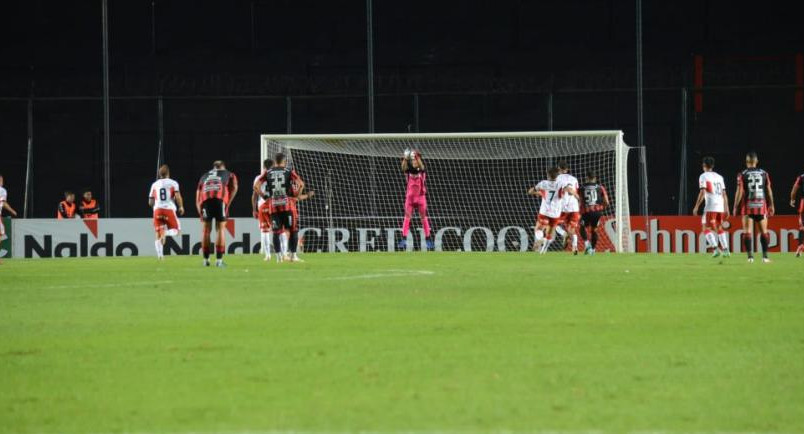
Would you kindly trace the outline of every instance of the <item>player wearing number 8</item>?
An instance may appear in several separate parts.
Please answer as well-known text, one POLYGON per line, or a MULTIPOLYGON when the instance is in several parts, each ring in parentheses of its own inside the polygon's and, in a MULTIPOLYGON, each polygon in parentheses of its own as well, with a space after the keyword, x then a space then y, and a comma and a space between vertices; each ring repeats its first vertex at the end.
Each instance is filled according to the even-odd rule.
POLYGON ((164 259, 163 253, 166 236, 176 236, 180 231, 180 224, 176 215, 177 205, 179 216, 184 214, 183 200, 179 190, 179 186, 177 182, 170 178, 169 166, 163 164, 159 169, 158 173, 159 179, 153 183, 150 189, 148 202, 149 206, 153 208, 153 222, 156 235, 155 246, 158 260, 164 259))
POLYGON ((699 194, 693 210, 693 215, 697 215, 700 205, 705 202, 704 212, 702 218, 702 224, 708 247, 714 249, 713 258, 722 255, 729 256, 728 234, 723 230, 722 222, 729 217, 728 204, 728 198, 726 194, 725 183, 723 177, 714 171, 715 160, 711 157, 705 157, 702 162, 703 173, 699 176, 699 194))
POLYGON ((737 215, 738 209, 742 215, 743 239, 749 262, 753 262, 753 255, 754 225, 759 224, 761 232, 760 243, 762 248, 763 262, 769 262, 768 255, 769 236, 767 226, 769 216, 773 216, 775 212, 773 196, 769 174, 763 170, 757 167, 758 159, 756 152, 749 152, 746 156, 746 168, 738 175, 733 214, 737 215))

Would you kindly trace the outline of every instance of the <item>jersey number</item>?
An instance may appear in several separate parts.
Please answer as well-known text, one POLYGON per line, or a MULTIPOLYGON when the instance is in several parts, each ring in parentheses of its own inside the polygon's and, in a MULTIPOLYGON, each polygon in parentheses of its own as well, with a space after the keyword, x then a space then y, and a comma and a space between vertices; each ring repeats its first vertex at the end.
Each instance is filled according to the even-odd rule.
POLYGON ((756 173, 749 173, 748 176, 747 185, 748 195, 750 199, 764 199, 764 184, 763 175, 756 173))
POLYGON ((548 202, 552 202, 556 194, 556 191, 548 191, 548 202))
POLYGON ((161 188, 159 191, 159 195, 160 201, 166 201, 167 199, 167 192, 165 188, 161 188))
POLYGON ((272 180, 272 186, 273 196, 277 197, 278 196, 286 196, 285 179, 285 174, 282 172, 271 172, 272 180))
POLYGON ((584 199, 587 204, 596 204, 598 199, 597 191, 594 189, 588 189, 584 190, 584 199))

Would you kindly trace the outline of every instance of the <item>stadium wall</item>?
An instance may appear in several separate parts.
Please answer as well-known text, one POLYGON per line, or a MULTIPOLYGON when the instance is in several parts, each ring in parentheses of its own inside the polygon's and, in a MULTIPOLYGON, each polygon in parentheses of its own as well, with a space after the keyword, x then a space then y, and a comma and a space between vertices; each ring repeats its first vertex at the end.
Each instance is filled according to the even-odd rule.
MULTIPOLYGON (((10 231, 12 243, 0 245, 0 257, 5 255, 17 258, 82 257, 97 256, 154 256, 152 219, 132 219, 71 220, 39 219, 14 220, 10 231)), ((651 252, 674 253, 702 252, 706 243, 700 231, 700 218, 692 216, 651 216, 646 227, 644 216, 632 216, 632 229, 631 235, 638 252, 645 252, 648 245, 651 252)), ((399 229, 395 227, 359 227, 343 225, 340 227, 309 227, 302 229, 302 237, 306 239, 306 252, 393 251, 399 229)), ((531 242, 532 228, 507 226, 495 231, 485 226, 454 227, 439 227, 436 237, 436 250, 489 251, 526 250, 531 242), (449 237, 455 238, 452 242, 447 242, 449 237)), ((227 254, 258 253, 260 246, 256 220, 249 218, 232 218, 227 224, 227 254)), ((791 252, 795 250, 798 233, 798 221, 796 216, 776 216, 770 220, 770 245, 773 252, 791 252)), ((169 238, 165 250, 166 255, 198 254, 200 247, 200 220, 187 218, 182 221, 182 234, 175 238, 169 238)), ((742 229, 730 231, 731 244, 735 252, 740 252, 742 229)), ((614 220, 603 223, 604 239, 614 234, 614 220)), ((419 233, 416 245, 422 241, 419 233)))

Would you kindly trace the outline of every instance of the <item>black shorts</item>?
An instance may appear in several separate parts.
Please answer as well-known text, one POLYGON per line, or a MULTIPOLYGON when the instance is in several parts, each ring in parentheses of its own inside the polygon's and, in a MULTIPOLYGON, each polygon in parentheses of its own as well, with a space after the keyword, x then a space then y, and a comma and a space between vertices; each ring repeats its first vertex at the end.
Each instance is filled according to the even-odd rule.
POLYGON ((748 217, 755 222, 758 223, 762 222, 767 217, 763 214, 747 214, 746 217, 748 217))
POLYGON ((602 216, 602 212, 598 211, 594 211, 592 212, 584 213, 581 218, 583 227, 587 227, 585 226, 597 227, 602 216))
POLYGON ((276 233, 280 233, 286 230, 293 232, 298 232, 298 217, 296 213, 289 211, 279 211, 271 214, 272 229, 276 233))
POLYGON ((227 220, 226 209, 226 204, 220 199, 214 198, 205 200, 201 205, 202 219, 206 222, 210 222, 214 220, 218 222, 224 222, 227 220))

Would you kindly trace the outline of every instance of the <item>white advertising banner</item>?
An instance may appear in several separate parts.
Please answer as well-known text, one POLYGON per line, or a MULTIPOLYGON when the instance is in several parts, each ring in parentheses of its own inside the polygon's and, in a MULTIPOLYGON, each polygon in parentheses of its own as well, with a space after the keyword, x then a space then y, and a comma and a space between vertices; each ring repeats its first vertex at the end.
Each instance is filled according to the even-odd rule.
MULTIPOLYGON (((11 256, 17 258, 111 256, 155 256, 152 219, 137 218, 133 219, 67 220, 45 219, 15 219, 8 228, 11 235, 11 256)), ((332 227, 304 227, 299 233, 304 252, 340 252, 395 251, 401 238, 401 230, 391 222, 385 227, 362 225, 368 222, 355 218, 339 221, 332 227)), ((702 234, 700 216, 651 216, 647 230, 644 217, 632 216, 631 230, 632 243, 637 252, 689 253, 706 251, 706 243, 702 234)), ((433 235, 435 251, 526 251, 532 243, 533 228, 513 225, 498 226, 438 226, 433 235)), ((257 221, 251 218, 232 218, 226 224, 227 254, 259 253, 260 249, 260 237, 257 221)), ((804 241, 804 233, 799 229, 804 223, 800 216, 774 216, 769 222, 769 245, 772 252, 793 252, 800 240, 804 241)), ((201 223, 199 218, 181 218, 182 233, 175 237, 168 237, 165 247, 165 255, 194 255, 199 253, 201 246, 201 223)), ((613 219, 600 222, 598 251, 612 250, 609 240, 616 235, 613 219)), ((424 233, 419 229, 410 231, 406 248, 419 250, 425 241, 424 233)), ((740 253, 742 229, 725 225, 730 233, 732 251, 740 253)), ((8 256, 9 250, 7 242, 0 244, 0 253, 8 256)))
MULTIPOLYGON (((155 256, 153 220, 145 218, 90 220, 22 219, 13 221, 12 246, 13 257, 26 258, 51 257, 124 256, 155 256)), ((232 218, 226 224, 227 253, 250 253, 259 251, 259 232, 256 220, 248 218, 232 218)), ((175 237, 168 237, 165 248, 165 255, 197 254, 201 247, 201 221, 196 218, 180 218, 182 233, 175 237)))
MULTIPOLYGON (((152 220, 143 218, 91 220, 22 219, 14 221, 12 256, 20 258, 80 257, 97 256, 155 256, 152 220)), ((396 251, 402 230, 398 227, 357 227, 354 221, 349 227, 343 222, 345 227, 307 227, 300 230, 299 238, 304 242, 304 252, 339 252, 396 251)), ((533 229, 516 226, 507 226, 496 232, 484 226, 459 227, 447 226, 434 232, 435 250, 480 251, 527 250, 529 243, 529 234, 533 229)), ((257 220, 250 218, 231 218, 226 224, 227 254, 259 253, 260 249, 260 236, 257 220)), ((201 221, 196 218, 183 218, 181 222, 181 235, 167 238, 164 251, 166 255, 181 255, 198 254, 201 248, 201 221)), ((411 231, 408 237, 408 249, 419 248, 424 244, 425 236, 421 228, 411 231)))

